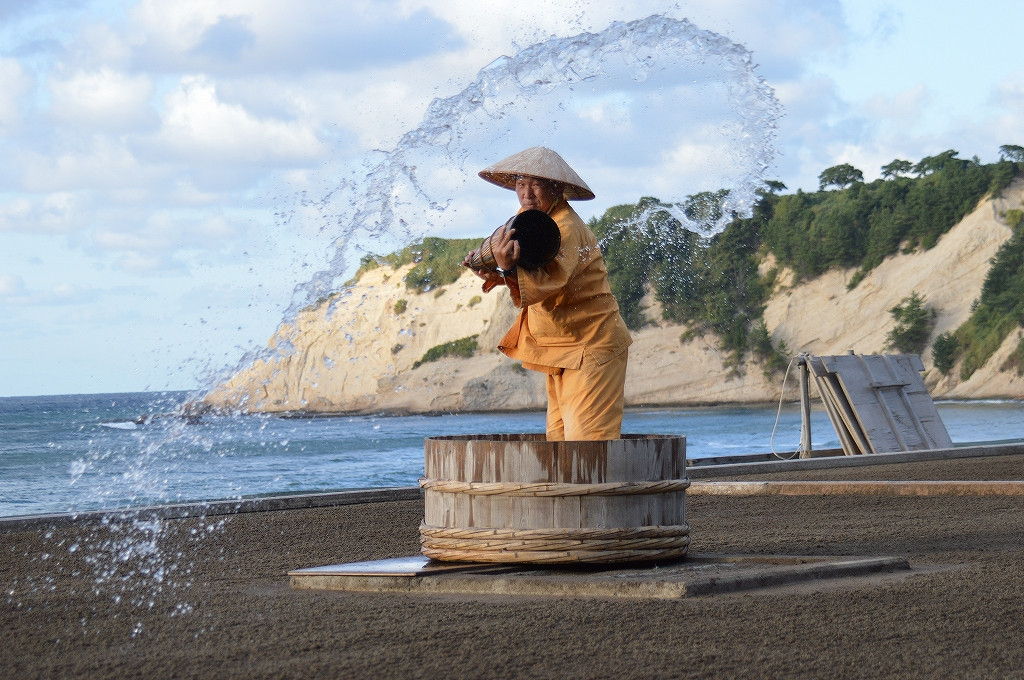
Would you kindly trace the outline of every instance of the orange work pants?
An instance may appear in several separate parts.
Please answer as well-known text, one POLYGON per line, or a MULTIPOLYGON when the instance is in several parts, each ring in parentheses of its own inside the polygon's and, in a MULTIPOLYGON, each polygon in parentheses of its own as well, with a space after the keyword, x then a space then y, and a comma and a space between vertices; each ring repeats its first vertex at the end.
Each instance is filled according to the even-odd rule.
POLYGON ((624 351, 619 355, 600 366, 592 356, 585 355, 580 369, 564 369, 556 373, 548 373, 546 385, 548 402, 547 415, 547 441, 607 440, 620 438, 624 399, 624 387, 628 352, 624 351))

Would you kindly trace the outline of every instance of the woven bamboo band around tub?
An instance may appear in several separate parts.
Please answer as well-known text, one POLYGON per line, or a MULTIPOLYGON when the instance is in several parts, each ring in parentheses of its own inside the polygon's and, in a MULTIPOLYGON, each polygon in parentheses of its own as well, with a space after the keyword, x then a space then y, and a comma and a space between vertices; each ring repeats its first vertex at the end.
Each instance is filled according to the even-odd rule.
POLYGON ((469 528, 438 527, 420 524, 422 554, 435 559, 453 561, 537 563, 599 563, 661 560, 685 556, 690 542, 688 525, 655 526, 608 528, 559 528, 525 529, 469 528))
POLYGON ((690 479, 617 482, 586 484, 563 483, 473 482, 421 478, 418 483, 422 489, 442 493, 457 493, 467 495, 508 496, 514 497, 621 496, 628 495, 653 494, 682 491, 690 486, 690 479))
POLYGON ((672 538, 648 539, 610 539, 603 541, 581 541, 549 539, 541 542, 520 540, 494 540, 486 541, 439 539, 421 538, 421 545, 425 548, 439 550, 498 550, 506 552, 565 551, 652 550, 658 550, 680 548, 688 546, 690 541, 689 535, 672 538))
POLYGON ((484 541, 507 541, 511 540, 530 541, 568 540, 581 542, 594 541, 616 541, 626 539, 671 539, 690 535, 690 524, 676 524, 660 526, 615 526, 607 528, 578 527, 572 526, 549 528, 501 528, 466 526, 432 526, 428 524, 420 524, 420 538, 484 541))
POLYGON ((565 563, 608 563, 645 561, 649 562, 681 558, 687 554, 687 547, 659 550, 556 551, 536 550, 515 552, 495 550, 434 550, 424 547, 421 553, 429 558, 447 561, 502 563, 556 564, 565 563))
POLYGON ((477 527, 443 527, 420 524, 421 537, 486 540, 495 539, 519 539, 534 540, 557 539, 589 540, 657 538, 688 536, 690 532, 689 524, 652 526, 599 528, 578 527, 521 529, 477 527))

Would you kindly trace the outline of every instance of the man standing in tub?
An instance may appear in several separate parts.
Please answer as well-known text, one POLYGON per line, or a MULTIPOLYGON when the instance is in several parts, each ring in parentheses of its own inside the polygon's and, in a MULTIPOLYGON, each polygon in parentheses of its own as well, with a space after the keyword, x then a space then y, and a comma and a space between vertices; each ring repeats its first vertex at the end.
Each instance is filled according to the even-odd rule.
MULTIPOLYGON (((489 166, 478 174, 485 180, 516 192, 521 211, 533 209, 545 211, 558 225, 562 245, 553 262, 537 269, 518 267, 519 243, 511 238, 515 230, 507 230, 491 243, 497 271, 474 271, 483 281, 485 294, 498 285, 508 286, 514 304, 521 310, 512 327, 499 344, 499 351, 522 362, 523 367, 547 374, 547 440, 604 440, 620 438, 628 348, 632 341, 608 282, 607 271, 595 236, 567 201, 594 199, 594 193, 558 153, 543 147, 532 147, 489 166)), ((475 252, 469 253, 463 263, 468 265, 475 252)))

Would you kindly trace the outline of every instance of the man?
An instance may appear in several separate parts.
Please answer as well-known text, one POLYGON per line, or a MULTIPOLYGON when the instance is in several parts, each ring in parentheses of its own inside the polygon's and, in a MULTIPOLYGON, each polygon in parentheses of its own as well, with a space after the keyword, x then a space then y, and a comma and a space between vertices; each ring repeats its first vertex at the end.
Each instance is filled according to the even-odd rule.
MULTIPOLYGON (((500 285, 507 285, 514 303, 521 310, 515 323, 499 344, 499 350, 511 358, 520 360, 525 368, 547 374, 547 440, 603 440, 620 438, 627 355, 631 339, 608 283, 607 272, 596 238, 566 200, 590 200, 595 194, 555 151, 535 146, 492 165, 479 173, 483 179, 516 192, 521 211, 535 209, 544 211, 558 224, 562 246, 552 263, 536 269, 518 268, 519 244, 512 238, 515 229, 506 229, 491 245, 498 271, 478 271, 485 293, 500 285)), ((471 252, 463 263, 468 264, 475 253, 471 252)))

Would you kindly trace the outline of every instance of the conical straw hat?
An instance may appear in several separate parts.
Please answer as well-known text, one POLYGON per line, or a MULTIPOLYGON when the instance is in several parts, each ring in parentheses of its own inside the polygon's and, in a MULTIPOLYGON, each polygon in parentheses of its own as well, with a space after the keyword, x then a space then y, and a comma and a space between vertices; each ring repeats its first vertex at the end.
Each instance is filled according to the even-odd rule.
POLYGON ((554 151, 537 145, 508 157, 486 168, 479 173, 480 177, 496 185, 514 190, 517 176, 528 176, 557 181, 564 185, 564 197, 569 200, 589 200, 595 198, 595 194, 571 167, 554 151))

